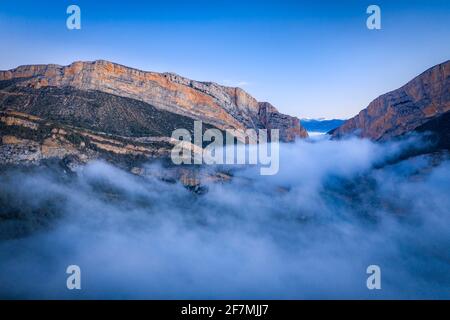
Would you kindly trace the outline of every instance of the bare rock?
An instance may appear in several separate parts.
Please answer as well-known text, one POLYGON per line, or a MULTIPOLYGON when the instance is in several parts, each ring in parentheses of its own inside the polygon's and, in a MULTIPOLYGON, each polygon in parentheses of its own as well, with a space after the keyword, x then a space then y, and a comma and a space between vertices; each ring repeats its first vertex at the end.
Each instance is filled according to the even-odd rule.
POLYGON ((450 60, 429 69, 402 87, 398 89, 383 95, 371 102, 367 108, 363 110, 356 116, 348 120, 341 126, 330 133, 335 137, 341 137, 349 134, 353 134, 375 140, 384 140, 401 135, 414 130, 425 123, 433 119, 442 115, 450 110, 450 60))

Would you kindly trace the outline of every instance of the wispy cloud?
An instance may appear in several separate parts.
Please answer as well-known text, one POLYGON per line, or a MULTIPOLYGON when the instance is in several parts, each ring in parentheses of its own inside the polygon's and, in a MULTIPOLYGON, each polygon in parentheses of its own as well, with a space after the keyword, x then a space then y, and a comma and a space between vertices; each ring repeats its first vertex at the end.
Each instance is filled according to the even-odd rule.
POLYGON ((238 87, 243 87, 250 86, 251 84, 250 82, 246 81, 237 81, 225 79, 225 80, 221 81, 227 86, 238 87))

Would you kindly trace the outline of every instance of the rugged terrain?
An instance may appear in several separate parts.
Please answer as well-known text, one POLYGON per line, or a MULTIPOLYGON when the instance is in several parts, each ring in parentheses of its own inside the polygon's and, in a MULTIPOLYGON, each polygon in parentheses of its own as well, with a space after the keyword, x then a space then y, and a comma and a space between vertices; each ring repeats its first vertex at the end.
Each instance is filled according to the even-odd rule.
POLYGON ((148 126, 159 126, 164 132, 157 132, 165 135, 176 125, 173 118, 180 115, 202 121, 220 129, 278 128, 283 141, 292 141, 297 137, 307 137, 306 131, 295 122, 296 118, 280 114, 274 107, 265 102, 260 103, 242 89, 222 86, 211 82, 199 82, 182 77, 172 73, 159 73, 142 71, 105 61, 100 60, 92 62, 75 62, 68 66, 48 65, 38 65, 22 66, 12 70, 0 72, 1 90, 0 101, 2 110, 8 108, 42 117, 53 116, 54 120, 77 122, 84 125, 87 120, 89 126, 94 123, 99 130, 119 132, 123 134, 155 134, 155 132, 147 132, 148 126), (124 104, 125 98, 133 99, 126 101, 127 106, 120 108, 118 104, 124 104), (139 112, 133 109, 136 103, 139 112), (124 132, 122 126, 126 126, 128 130, 124 132))
MULTIPOLYGON (((26 65, 7 71, 0 71, 0 164, 34 163, 53 158, 62 159, 70 165, 87 162, 92 159, 102 158, 136 172, 140 170, 139 165, 150 158, 166 159, 175 142, 170 138, 174 129, 183 128, 193 132, 194 120, 203 120, 203 131, 209 128, 246 130, 251 129, 279 129, 281 141, 288 142, 308 136, 297 118, 282 114, 270 103, 259 102, 242 89, 222 86, 215 83, 194 81, 172 73, 145 72, 106 61, 101 60, 92 62, 75 62, 68 66, 50 65, 26 65)), ((244 137, 238 133, 235 138, 243 141, 244 137)))
MULTIPOLYGON (((399 89, 392 91, 377 98, 369 104, 367 108, 359 112, 359 114, 348 120, 340 127, 330 132, 336 139, 351 134, 355 134, 359 136, 379 141, 385 141, 395 137, 398 137, 415 130, 423 126, 428 122, 443 116, 441 121, 448 119, 448 115, 444 116, 450 110, 450 60, 429 69, 415 78, 399 89)), ((440 135, 445 135, 444 131, 440 135)))

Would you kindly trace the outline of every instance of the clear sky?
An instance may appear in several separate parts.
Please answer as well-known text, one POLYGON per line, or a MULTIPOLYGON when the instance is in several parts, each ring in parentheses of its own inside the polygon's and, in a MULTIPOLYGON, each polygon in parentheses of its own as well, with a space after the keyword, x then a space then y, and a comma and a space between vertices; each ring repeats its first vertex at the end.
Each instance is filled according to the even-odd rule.
POLYGON ((99 1, 70 0, 42 1, 0 0, 0 69, 10 69, 23 64, 53 63, 68 64, 77 60, 104 59, 140 69, 160 72, 171 71, 196 80, 213 81, 226 85, 242 87, 260 101, 269 101, 281 111, 300 117, 351 117, 379 95, 399 87, 431 66, 450 59, 450 0, 330 1, 199 0, 99 1), (66 10, 69 4, 77 4, 81 9, 81 30, 67 30, 66 25, 66 10), (366 9, 372 3, 381 7, 381 30, 369 30, 366 26, 366 9))

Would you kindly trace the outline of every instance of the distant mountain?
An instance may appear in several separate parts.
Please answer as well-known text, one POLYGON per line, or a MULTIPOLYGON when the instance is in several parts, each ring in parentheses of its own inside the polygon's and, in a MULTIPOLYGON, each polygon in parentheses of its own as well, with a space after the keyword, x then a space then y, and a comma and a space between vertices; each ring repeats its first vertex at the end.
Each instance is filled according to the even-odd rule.
POLYGON ((309 132, 316 132, 325 133, 338 127, 343 124, 346 120, 336 119, 301 119, 300 121, 302 126, 309 132))
POLYGON ((420 131, 426 129, 433 131, 431 125, 434 124, 438 126, 437 130, 441 137, 445 137, 445 133, 441 130, 447 126, 443 124, 448 121, 448 115, 443 116, 450 111, 450 60, 441 64, 434 66, 418 76, 399 89, 392 91, 377 98, 369 104, 367 108, 363 110, 356 116, 348 120, 341 126, 330 133, 336 138, 351 134, 355 134, 359 136, 381 141, 393 138, 415 130, 420 131), (425 124, 433 120, 437 120, 430 123, 430 126, 425 124))

